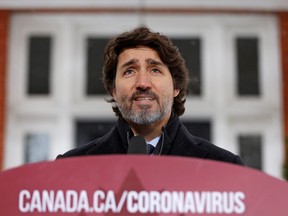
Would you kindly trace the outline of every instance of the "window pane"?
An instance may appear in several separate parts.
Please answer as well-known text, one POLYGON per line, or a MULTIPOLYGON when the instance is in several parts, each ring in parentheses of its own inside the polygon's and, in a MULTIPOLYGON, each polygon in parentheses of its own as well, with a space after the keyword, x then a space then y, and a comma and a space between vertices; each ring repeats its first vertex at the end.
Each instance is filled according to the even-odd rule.
POLYGON ((207 140, 210 140, 210 142, 212 138, 211 135, 211 125, 210 121, 183 121, 183 123, 187 128, 188 131, 192 134, 196 136, 201 137, 207 140))
POLYGON ((261 170, 262 168, 262 140, 260 135, 240 135, 238 138, 239 147, 241 156, 247 166, 261 170))
POLYGON ((104 50, 109 38, 95 38, 89 37, 86 42, 87 63, 86 66, 86 94, 89 96, 97 95, 102 94, 106 94, 106 91, 102 82, 103 55, 104 51, 104 50))
POLYGON ((237 94, 241 96, 260 96, 259 70, 259 66, 258 43, 258 38, 236 38, 237 66, 237 94))
POLYGON ((90 121, 80 120, 76 122, 76 146, 79 146, 84 144, 97 138, 102 136, 108 132, 115 124, 117 122, 113 121, 90 121))
POLYGON ((27 135, 25 138, 25 163, 37 162, 39 161, 48 160, 49 148, 50 143, 49 138, 50 137, 46 134, 27 134, 27 135))
POLYGON ((30 95, 49 95, 50 91, 50 81, 51 49, 52 41, 51 37, 47 36, 32 36, 29 38, 28 69, 28 80, 27 93, 30 95))
POLYGON ((201 96, 201 44, 201 40, 198 38, 186 38, 188 39, 180 38, 173 38, 172 40, 174 44, 178 47, 182 55, 182 56, 185 60, 186 67, 188 68, 189 72, 190 82, 188 88, 189 93, 193 95, 194 96, 201 96))

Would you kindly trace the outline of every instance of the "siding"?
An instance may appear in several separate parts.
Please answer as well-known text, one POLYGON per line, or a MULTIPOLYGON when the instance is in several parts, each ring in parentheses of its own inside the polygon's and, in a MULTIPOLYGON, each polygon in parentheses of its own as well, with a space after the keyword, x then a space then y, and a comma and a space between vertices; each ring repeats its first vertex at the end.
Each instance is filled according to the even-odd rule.
POLYGON ((5 101, 5 97, 6 93, 5 88, 6 90, 6 84, 7 62, 7 53, 8 35, 9 19, 10 13, 7 11, 0 10, 0 170, 2 170, 3 166, 4 143, 5 115, 5 106, 6 108, 5 101))
POLYGON ((282 74, 283 96, 283 119, 285 146, 285 165, 286 171, 285 176, 286 174, 286 179, 288 179, 288 12, 284 12, 279 14, 280 32, 281 47, 282 67, 282 74))

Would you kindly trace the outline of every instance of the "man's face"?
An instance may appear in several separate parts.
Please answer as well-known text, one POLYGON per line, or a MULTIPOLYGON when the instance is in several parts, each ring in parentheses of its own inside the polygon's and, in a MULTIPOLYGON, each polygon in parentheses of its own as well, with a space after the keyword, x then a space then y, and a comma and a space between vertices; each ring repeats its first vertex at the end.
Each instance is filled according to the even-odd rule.
POLYGON ((155 123, 156 121, 168 120, 170 116, 174 97, 178 96, 179 90, 175 88, 174 90, 172 77, 168 68, 160 59, 157 52, 150 48, 146 47, 138 47, 124 50, 119 56, 116 72, 115 84, 115 88, 113 91, 113 96, 120 111, 121 111, 123 118, 130 122, 143 125, 155 123))

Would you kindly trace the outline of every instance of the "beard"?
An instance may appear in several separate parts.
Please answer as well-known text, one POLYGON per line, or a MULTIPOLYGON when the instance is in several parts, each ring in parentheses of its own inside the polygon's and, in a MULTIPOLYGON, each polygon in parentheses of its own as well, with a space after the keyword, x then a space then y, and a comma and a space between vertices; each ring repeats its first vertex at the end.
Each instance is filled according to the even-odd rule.
POLYGON ((147 125, 152 124, 160 120, 167 114, 171 112, 173 103, 173 99, 171 99, 167 96, 163 96, 163 100, 161 104, 160 105, 159 98, 155 93, 149 91, 144 93, 142 91, 140 92, 137 91, 129 98, 123 96, 118 100, 116 104, 118 107, 121 113, 123 118, 134 123, 142 125, 147 125), (140 105, 138 110, 133 109, 133 102, 134 100, 139 94, 153 97, 157 101, 158 107, 155 109, 151 109, 151 105, 140 105))

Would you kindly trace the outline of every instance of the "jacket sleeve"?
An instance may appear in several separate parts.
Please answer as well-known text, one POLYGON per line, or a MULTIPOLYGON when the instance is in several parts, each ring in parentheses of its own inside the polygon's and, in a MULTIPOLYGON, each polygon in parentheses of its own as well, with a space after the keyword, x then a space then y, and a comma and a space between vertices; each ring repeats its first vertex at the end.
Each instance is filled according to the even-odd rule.
POLYGON ((236 155, 235 155, 233 163, 236 164, 240 165, 244 165, 245 167, 245 164, 241 158, 240 156, 236 155))

